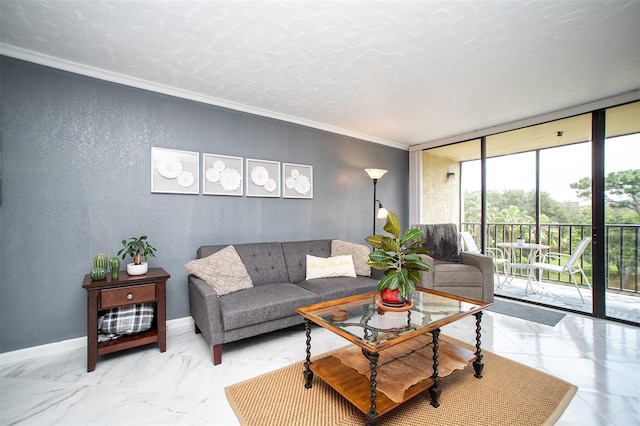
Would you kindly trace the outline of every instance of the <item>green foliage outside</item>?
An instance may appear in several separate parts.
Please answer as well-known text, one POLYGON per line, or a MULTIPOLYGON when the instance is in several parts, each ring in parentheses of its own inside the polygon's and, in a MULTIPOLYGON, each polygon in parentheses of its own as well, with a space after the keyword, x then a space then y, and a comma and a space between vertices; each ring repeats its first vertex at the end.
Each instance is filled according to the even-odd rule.
MULTIPOLYGON (((487 191, 487 222, 490 226, 487 243, 489 247, 495 247, 496 242, 513 241, 521 236, 530 241, 535 241, 535 191, 526 191, 518 189, 513 189, 502 192, 487 191)), ((565 252, 576 245, 582 236, 575 231, 571 236, 569 224, 589 226, 591 222, 591 207, 589 203, 580 207, 577 203, 565 203, 555 200, 546 191, 540 194, 541 210, 541 229, 540 242, 551 246, 551 251, 559 251, 557 247, 563 247, 565 252)), ((606 215, 606 223, 610 225, 640 224, 640 169, 608 173, 605 181, 606 215)), ((608 265, 609 287, 632 290, 631 286, 635 281, 637 258, 636 244, 640 236, 638 227, 617 228, 609 233, 608 244, 608 265)), ((465 204, 464 223, 480 223, 480 191, 464 193, 465 204)), ((591 178, 585 177, 570 185, 579 197, 586 201, 591 199, 591 178)), ((583 267, 589 277, 591 273, 591 261, 585 257, 583 267)))

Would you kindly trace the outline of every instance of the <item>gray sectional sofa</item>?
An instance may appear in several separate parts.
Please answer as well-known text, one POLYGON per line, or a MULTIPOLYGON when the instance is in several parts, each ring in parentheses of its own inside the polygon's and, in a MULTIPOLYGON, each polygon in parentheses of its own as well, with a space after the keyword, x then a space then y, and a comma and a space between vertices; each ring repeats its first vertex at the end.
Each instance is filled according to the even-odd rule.
MULTIPOLYGON (((212 360, 214 365, 221 364, 223 344, 303 323, 303 317, 295 312, 295 308, 334 299, 376 290, 378 280, 368 276, 319 278, 306 281, 306 254, 327 259, 332 255, 332 240, 313 240, 311 241, 255 243, 233 245, 251 279, 253 286, 219 296, 214 287, 191 273, 188 277, 190 311, 195 323, 196 333, 200 332, 212 349, 212 360)), ((198 248, 197 259, 203 259, 229 246, 227 245, 211 245, 198 248)))

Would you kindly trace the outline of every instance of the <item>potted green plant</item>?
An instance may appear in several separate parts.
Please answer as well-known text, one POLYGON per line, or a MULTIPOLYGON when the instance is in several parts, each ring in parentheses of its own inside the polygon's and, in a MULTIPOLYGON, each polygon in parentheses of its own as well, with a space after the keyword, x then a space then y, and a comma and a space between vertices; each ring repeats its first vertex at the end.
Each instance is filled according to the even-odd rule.
POLYGON ((152 247, 147 240, 147 236, 145 235, 138 238, 131 238, 128 240, 122 240, 123 248, 118 252, 118 256, 122 256, 123 261, 127 255, 133 257, 133 263, 127 264, 127 273, 130 275, 144 275, 148 270, 148 264, 146 260, 148 256, 155 256, 156 248, 152 247))
POLYGON ((383 271, 385 275, 379 282, 378 289, 381 293, 382 303, 388 306, 402 306, 409 295, 415 292, 415 284, 421 282, 420 271, 432 271, 433 267, 421 259, 420 254, 428 254, 428 249, 423 246, 423 232, 418 229, 408 228, 401 236, 401 226, 397 215, 390 211, 383 229, 392 236, 372 235, 365 239, 375 250, 369 254, 368 265, 375 269, 383 271))

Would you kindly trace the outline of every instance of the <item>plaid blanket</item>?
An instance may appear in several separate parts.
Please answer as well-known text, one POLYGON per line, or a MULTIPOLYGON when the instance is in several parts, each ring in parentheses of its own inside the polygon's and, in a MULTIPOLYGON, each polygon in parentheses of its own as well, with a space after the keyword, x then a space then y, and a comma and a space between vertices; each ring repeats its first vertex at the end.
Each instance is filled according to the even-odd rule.
POLYGON ((151 327, 154 316, 155 309, 153 303, 141 303, 143 304, 130 305, 111 309, 103 316, 99 318, 98 325, 99 332, 106 334, 133 334, 147 330, 151 327))

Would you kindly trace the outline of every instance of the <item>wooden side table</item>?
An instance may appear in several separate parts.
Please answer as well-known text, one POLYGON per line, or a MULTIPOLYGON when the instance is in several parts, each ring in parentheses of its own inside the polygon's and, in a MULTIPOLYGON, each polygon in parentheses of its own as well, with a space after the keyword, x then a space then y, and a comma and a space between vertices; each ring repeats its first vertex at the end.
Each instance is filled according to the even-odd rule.
POLYGON ((161 352, 166 352, 166 281, 171 277, 163 268, 150 268, 146 274, 137 276, 130 276, 124 271, 120 271, 117 279, 112 279, 110 274, 103 280, 92 281, 89 275, 85 275, 82 286, 87 292, 87 372, 95 371, 98 356, 152 343, 157 342, 161 352), (98 342, 98 319, 100 312, 113 308, 147 302, 156 302, 155 314, 152 326, 149 330, 131 335, 126 335, 119 338, 103 342, 98 342))

